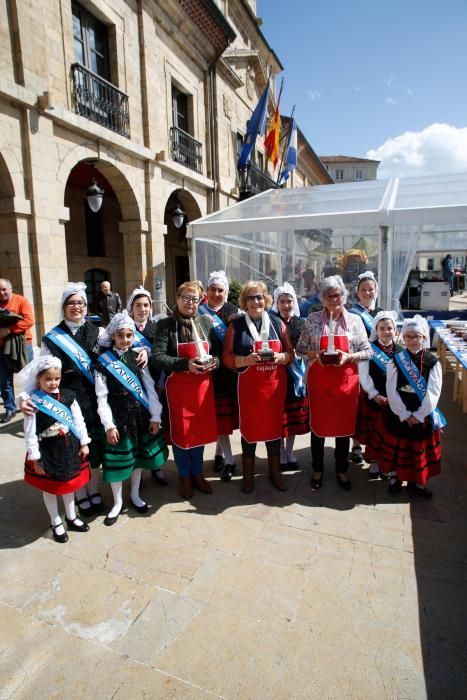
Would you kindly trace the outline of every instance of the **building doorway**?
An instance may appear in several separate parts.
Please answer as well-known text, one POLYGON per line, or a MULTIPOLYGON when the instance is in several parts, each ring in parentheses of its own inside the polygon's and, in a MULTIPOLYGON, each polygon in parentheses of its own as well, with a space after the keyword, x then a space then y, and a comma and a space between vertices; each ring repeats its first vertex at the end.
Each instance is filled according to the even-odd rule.
POLYGON ((187 224, 201 216, 201 212, 193 196, 186 190, 180 189, 173 192, 167 202, 164 217, 164 222, 167 228, 167 233, 164 238, 167 304, 171 309, 175 304, 177 287, 190 278, 190 251, 189 242, 186 236, 187 224), (179 229, 174 222, 174 216, 177 209, 181 210, 185 215, 179 229))

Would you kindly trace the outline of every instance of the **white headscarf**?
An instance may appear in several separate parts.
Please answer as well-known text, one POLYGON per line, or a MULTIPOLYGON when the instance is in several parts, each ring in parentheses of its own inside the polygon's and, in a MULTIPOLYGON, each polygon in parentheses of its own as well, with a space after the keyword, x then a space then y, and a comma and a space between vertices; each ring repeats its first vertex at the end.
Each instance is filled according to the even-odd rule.
POLYGON ((84 282, 68 282, 64 289, 62 293, 60 308, 60 318, 62 321, 64 317, 63 308, 65 301, 71 296, 76 294, 82 297, 83 301, 87 304, 86 285, 84 282))
POLYGON ((376 277, 372 271, 366 271, 358 275, 357 288, 357 294, 361 282, 368 280, 373 281, 375 285, 375 297, 372 301, 370 305, 369 310, 374 310, 376 306, 376 300, 378 296, 378 283, 376 277))
POLYGON ((103 333, 98 340, 99 345, 106 347, 110 347, 112 344, 112 335, 117 331, 123 328, 131 329, 135 334, 136 328, 134 321, 125 309, 113 317, 103 333))
POLYGON ((139 287, 134 289, 130 296, 129 296, 127 301, 126 308, 127 312, 131 315, 132 307, 135 297, 140 296, 145 296, 149 299, 151 307, 152 312, 152 300, 150 292, 141 285, 139 287))
POLYGON ((214 284, 218 285, 223 287, 226 293, 226 300, 229 292, 229 284, 224 270, 220 270, 218 271, 214 271, 210 273, 207 285, 207 288, 214 284))
POLYGON ((429 328, 427 320, 417 313, 414 317, 410 318, 405 318, 403 323, 402 330, 402 336, 407 331, 415 332, 421 334, 425 339, 429 339, 429 328))
POLYGON ((292 315, 299 317, 300 313, 297 298, 296 293, 292 285, 287 282, 280 286, 275 289, 274 294, 272 309, 274 312, 279 314, 277 303, 281 295, 285 294, 289 295, 293 297, 293 308, 292 315))
POLYGON ((380 321, 385 320, 391 320, 396 328, 396 324, 398 315, 395 311, 383 311, 378 312, 374 318, 373 326, 370 333, 369 340, 373 342, 377 339, 377 325, 380 321))
POLYGON ((17 374, 17 378, 22 391, 30 395, 31 395, 34 390, 38 388, 37 379, 38 374, 46 369, 53 368, 61 369, 62 365, 61 360, 57 357, 50 355, 43 355, 36 358, 29 363, 17 374))

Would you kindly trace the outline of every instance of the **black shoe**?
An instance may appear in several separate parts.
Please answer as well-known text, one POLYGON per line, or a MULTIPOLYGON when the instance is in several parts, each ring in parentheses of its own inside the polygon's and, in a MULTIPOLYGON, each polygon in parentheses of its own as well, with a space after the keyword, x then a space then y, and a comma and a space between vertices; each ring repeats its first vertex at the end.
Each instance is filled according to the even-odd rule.
POLYGON ((417 486, 415 482, 407 482, 407 490, 409 494, 415 496, 419 496, 425 499, 432 499, 432 494, 431 490, 426 487, 421 488, 417 486))
POLYGON ((153 480, 161 486, 168 486, 168 480, 166 475, 161 475, 158 470, 151 470, 151 475, 153 480))
POLYGON ((123 505, 119 512, 115 516, 111 517, 108 514, 104 520, 104 525, 109 526, 111 526, 117 522, 118 518, 122 511, 123 507, 123 505))
POLYGON ((313 476, 311 479, 310 485, 312 490, 317 490, 321 489, 322 485, 323 477, 323 473, 321 473, 321 475, 319 479, 315 479, 313 476))
POLYGON ((97 514, 103 513, 105 511, 105 507, 101 496, 100 493, 96 492, 97 493, 92 494, 88 497, 91 503, 91 509, 92 513, 97 514), (99 501, 97 503, 92 500, 99 497, 99 501))
POLYGON ((92 504, 90 500, 90 497, 86 496, 78 500, 77 501, 78 510, 80 515, 86 516, 90 516, 94 511, 93 505, 92 504), (89 503, 88 507, 83 507, 84 502, 85 503, 89 503))
POLYGON ((402 481, 398 480, 393 481, 391 480, 388 487, 388 492, 393 495, 399 494, 401 492, 402 488, 402 481))
POLYGON ((287 471, 289 468, 289 466, 287 462, 283 463, 281 463, 280 466, 281 471, 287 471))
POLYGON ((294 462, 288 461, 287 464, 287 468, 290 470, 295 470, 299 468, 299 464, 298 461, 292 461, 294 462))
POLYGON ((235 464, 225 464, 222 469, 220 476, 221 480, 226 482, 230 481, 235 472, 236 466, 235 464))
POLYGON ((143 514, 148 512, 149 511, 149 507, 147 503, 143 503, 145 504, 141 506, 136 505, 131 498, 129 500, 131 507, 137 511, 139 513, 143 514))
POLYGON ((351 455, 351 459, 353 463, 359 465, 363 464, 364 460, 362 456, 362 452, 360 448, 352 448, 351 455))
POLYGON ((224 465, 224 459, 222 455, 215 455, 214 462, 214 471, 217 473, 221 472, 222 469, 224 465))
POLYGON ((2 424, 6 424, 8 423, 13 419, 15 415, 15 411, 6 411, 5 413, 0 420, 1 425, 2 424))
POLYGON ((65 517, 65 520, 67 524, 68 528, 68 530, 72 530, 78 532, 85 532, 89 531, 90 527, 87 523, 82 522, 80 526, 76 524, 77 517, 73 520, 69 519, 70 518, 65 517))
POLYGON ((347 491, 347 492, 351 490, 352 486, 350 479, 349 479, 345 481, 340 478, 339 473, 337 473, 336 476, 337 481, 342 490, 347 491))
POLYGON ((66 531, 62 534, 58 534, 56 533, 56 529, 61 526, 63 527, 63 523, 59 523, 58 525, 52 525, 50 526, 53 532, 53 538, 56 542, 60 543, 64 543, 68 541, 68 535, 66 531))

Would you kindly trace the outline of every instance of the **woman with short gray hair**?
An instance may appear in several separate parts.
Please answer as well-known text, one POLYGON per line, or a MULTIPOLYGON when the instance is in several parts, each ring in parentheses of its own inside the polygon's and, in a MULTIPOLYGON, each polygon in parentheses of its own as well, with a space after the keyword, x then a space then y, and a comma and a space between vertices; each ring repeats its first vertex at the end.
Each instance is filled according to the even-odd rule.
POLYGON ((372 352, 363 323, 359 316, 348 313, 345 307, 348 292, 340 275, 335 275, 321 280, 319 287, 319 297, 323 303, 323 310, 309 314, 295 351, 308 359, 307 383, 310 408, 311 448, 313 472, 311 482, 312 490, 321 489, 324 465, 324 443, 326 437, 335 437, 336 442, 335 451, 336 474, 339 487, 348 492, 352 487, 347 473, 350 436, 354 433, 358 402, 359 382, 357 362, 370 359, 372 352))

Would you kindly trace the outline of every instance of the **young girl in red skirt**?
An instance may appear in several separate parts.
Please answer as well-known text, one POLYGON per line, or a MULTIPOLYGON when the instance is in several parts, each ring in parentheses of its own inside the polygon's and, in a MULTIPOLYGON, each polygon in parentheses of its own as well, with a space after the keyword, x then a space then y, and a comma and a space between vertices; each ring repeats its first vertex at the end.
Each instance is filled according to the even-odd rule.
POLYGON ((42 492, 46 508, 49 514, 54 540, 62 544, 69 539, 58 510, 58 501, 57 496, 61 495, 65 508, 67 529, 85 533, 90 527, 76 516, 74 494, 90 480, 89 464, 86 460, 89 453, 88 445, 90 441, 81 411, 73 391, 69 389, 60 389, 61 359, 45 354, 30 363, 18 374, 18 378, 24 389, 29 395, 36 409, 33 414, 24 418, 24 433, 27 450, 25 465, 25 481, 42 492))
POLYGON ((359 363, 358 368, 361 390, 359 396, 358 411, 354 438, 361 444, 366 445, 365 460, 370 463, 369 474, 374 477, 387 478, 386 474, 380 471, 378 460, 379 452, 371 447, 375 432, 376 426, 382 422, 385 409, 388 403, 386 389, 387 366, 396 353, 401 351, 402 347, 394 343, 397 314, 393 311, 379 311, 375 317, 373 326, 369 337, 373 355, 371 359, 359 363))
POLYGON ((389 493, 394 494, 401 492, 402 482, 406 481, 409 493, 431 499, 432 494, 426 485, 428 479, 439 474, 441 465, 440 429, 446 424, 437 407, 442 387, 442 373, 440 363, 436 357, 424 348, 429 338, 428 323, 419 314, 414 317, 403 322, 402 335, 406 349, 395 354, 387 369, 387 387, 388 410, 384 423, 384 432, 379 431, 374 445, 379 451, 381 469, 390 476, 389 493))

